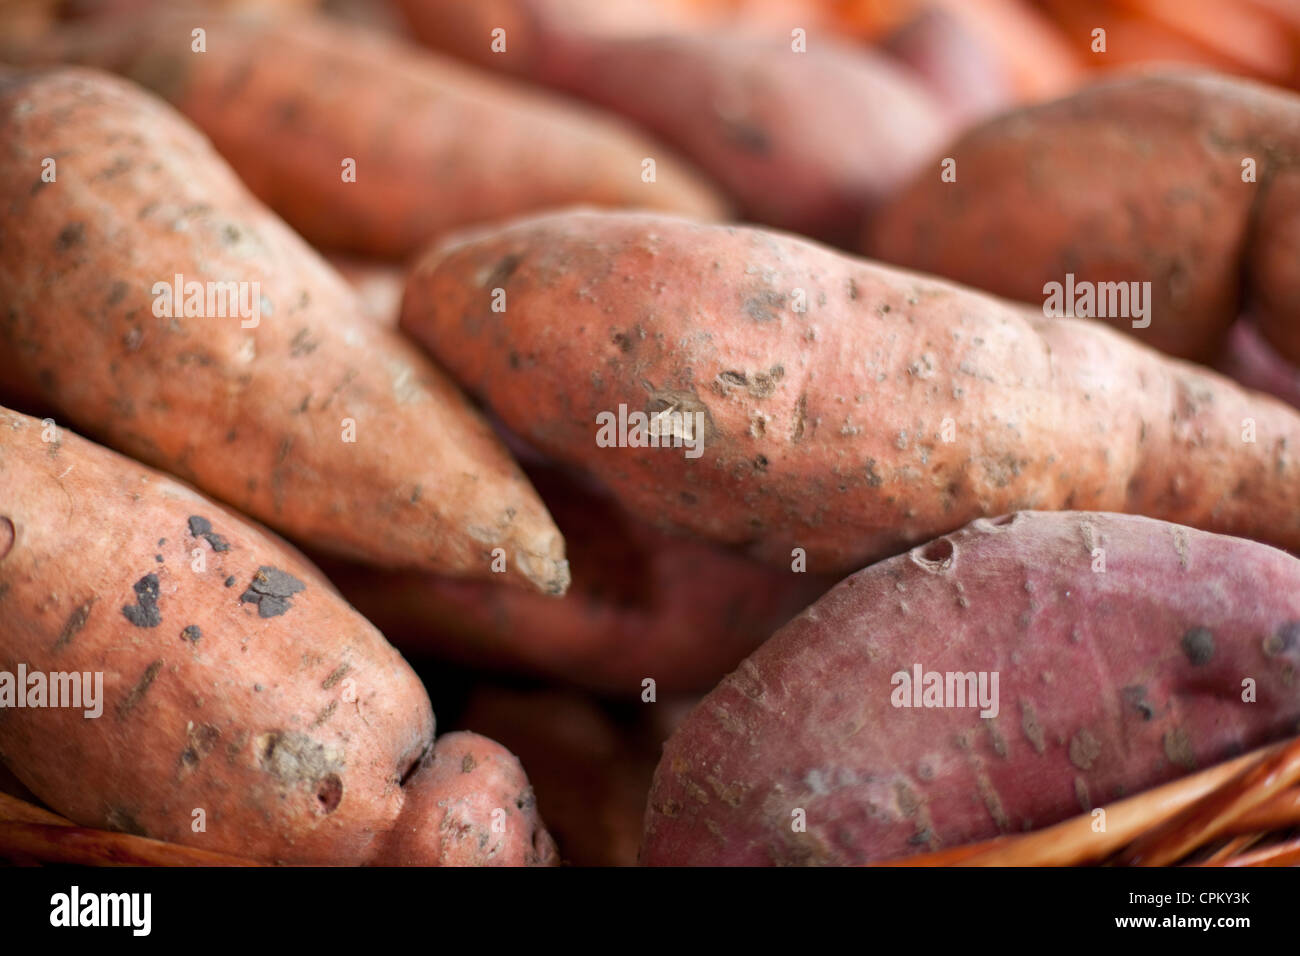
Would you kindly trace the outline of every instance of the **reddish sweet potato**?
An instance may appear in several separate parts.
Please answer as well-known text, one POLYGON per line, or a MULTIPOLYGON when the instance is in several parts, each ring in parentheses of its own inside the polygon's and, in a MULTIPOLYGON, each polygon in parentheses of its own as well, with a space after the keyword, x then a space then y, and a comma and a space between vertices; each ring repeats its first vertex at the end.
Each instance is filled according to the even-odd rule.
POLYGON ((484 7, 431 0, 406 0, 417 33, 432 44, 488 66, 519 73, 630 118, 677 149, 728 191, 746 218, 852 246, 867 210, 908 178, 951 132, 939 104, 914 77, 881 54, 837 40, 827 31, 806 30, 806 50, 794 51, 791 29, 691 28, 692 22, 652 3, 625 17, 621 7, 590 0, 499 0, 484 7), (491 28, 505 28, 508 40, 505 53, 489 52, 491 28))
POLYGON ((922 8, 902 26, 882 40, 880 47, 911 68, 959 126, 968 125, 1013 103, 1011 83, 1005 67, 960 19, 939 7, 928 6, 922 8))
POLYGON ((1216 366, 1222 373, 1249 388, 1272 395, 1300 408, 1300 369, 1283 359, 1262 337, 1254 322, 1244 317, 1232 327, 1223 355, 1216 366))
POLYGON ((553 61, 545 82, 631 118, 678 149, 728 190, 748 219, 850 245, 867 212, 913 174, 945 140, 950 130, 936 101, 906 73, 884 57, 819 36, 805 52, 793 52, 791 39, 722 33, 625 39, 576 36, 553 61), (694 109, 681 109, 683 103, 700 104, 694 109))
POLYGON ((665 747, 648 804, 642 861, 653 864, 857 863, 900 856, 1042 826, 1294 732, 1300 712, 1295 683, 1300 662, 1300 561, 1265 546, 1137 517, 1099 514, 1029 512, 973 525, 853 575, 769 640, 699 705, 665 747), (908 684, 917 670, 940 675, 942 696, 933 696, 929 678, 908 684), (953 692, 981 687, 988 693, 973 707, 953 692), (948 679, 948 674, 988 676, 983 686, 948 679))
POLYGON ((250 188, 315 245, 389 258, 408 255, 448 228, 572 202, 658 208, 710 218, 726 211, 712 189, 666 151, 618 121, 546 94, 469 70, 394 37, 318 17, 182 9, 140 18, 126 17, 70 26, 37 43, 3 51, 17 62, 76 62, 120 72, 165 97, 208 135, 250 188), (206 29, 206 53, 192 52, 192 29, 206 29), (641 180, 645 158, 656 159, 656 181, 641 180), (346 180, 346 161, 355 160, 355 176, 346 180))
MULTIPOLYGON (((500 787, 522 794, 527 787, 516 767, 468 779, 449 779, 441 753, 461 746, 457 739, 433 750, 434 716, 420 681, 399 655, 299 553, 189 488, 65 431, 50 437, 35 420, 0 409, 0 701, 0 756, 24 785, 52 809, 77 822, 268 862, 345 864, 399 860, 406 863, 486 862, 442 841, 442 808, 472 783, 482 804, 500 806, 500 787), (75 706, 53 706, 54 674, 83 675, 75 706)), ((527 801, 504 805, 507 829, 490 855, 498 862, 545 861, 547 842, 527 801)))
POLYGON ((1273 399, 1244 391, 1217 375, 1161 356, 1096 322, 1044 319, 969 290, 851 258, 787 235, 736 227, 707 226, 649 214, 579 212, 549 215, 446 242, 416 267, 408 283, 401 323, 513 430, 553 459, 585 470, 600 479, 630 512, 738 545, 788 568, 793 548, 805 548, 812 569, 848 571, 986 515, 1026 509, 1127 511, 1300 549, 1300 414, 1273 399), (613 432, 621 411, 648 419, 624 441, 613 432), (634 434, 690 442, 688 447, 630 447, 634 434), (497 288, 504 290, 506 310, 493 311, 497 288))
POLYGON ((1246 81, 1191 70, 1108 79, 1066 98, 999 117, 973 130, 943 151, 956 162, 956 181, 942 182, 938 161, 881 211, 868 232, 864 248, 873 257, 976 285, 1003 296, 1042 304, 1049 281, 1151 282, 1149 324, 1138 328, 1132 315, 1114 317, 1114 324, 1169 354, 1206 361, 1216 356, 1245 299, 1258 299, 1260 328, 1286 356, 1300 357, 1300 333, 1293 317, 1300 302, 1300 270, 1295 269, 1300 243, 1300 178, 1282 159, 1300 150, 1300 96, 1246 81), (1254 162, 1254 180, 1247 182, 1247 161, 1254 162))
POLYGON ((575 585, 563 598, 532 594, 502 585, 328 563, 324 568, 349 601, 403 651, 543 677, 631 699, 640 695, 643 679, 653 678, 660 693, 707 691, 768 635, 836 583, 834 578, 770 568, 703 542, 659 532, 619 507, 603 492, 583 487, 554 468, 533 465, 528 472, 564 532, 575 585))
POLYGON ((362 317, 357 299, 327 264, 245 190, 200 136, 164 104, 121 80, 81 68, 0 74, 0 381, 35 393, 78 426, 137 458, 178 475, 301 541, 330 552, 391 566, 433 568, 449 574, 488 574, 493 547, 509 553, 508 578, 557 594, 568 584, 562 540, 531 487, 489 427, 447 378, 402 337, 362 317), (175 277, 199 286, 197 315, 185 315, 189 292, 167 307, 175 277), (53 162, 54 181, 46 181, 44 156, 53 162))

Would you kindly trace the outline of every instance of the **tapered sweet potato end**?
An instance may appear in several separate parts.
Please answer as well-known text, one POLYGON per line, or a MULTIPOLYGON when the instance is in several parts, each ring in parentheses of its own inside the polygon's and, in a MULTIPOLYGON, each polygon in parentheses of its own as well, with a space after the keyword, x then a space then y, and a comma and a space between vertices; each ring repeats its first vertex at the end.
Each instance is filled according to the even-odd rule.
POLYGON ((522 766, 510 752, 492 740, 470 732, 456 732, 439 737, 428 762, 417 769, 404 786, 406 802, 382 854, 375 862, 381 865, 470 866, 552 866, 560 862, 556 846, 538 814, 535 797, 522 766))

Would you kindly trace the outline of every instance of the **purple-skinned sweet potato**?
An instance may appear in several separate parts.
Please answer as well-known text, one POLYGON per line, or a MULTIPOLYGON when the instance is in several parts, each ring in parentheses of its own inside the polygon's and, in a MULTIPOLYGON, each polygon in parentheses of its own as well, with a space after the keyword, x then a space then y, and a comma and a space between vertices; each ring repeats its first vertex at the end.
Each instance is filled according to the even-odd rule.
POLYGON ((1022 512, 969 526, 851 576, 775 635, 702 701, 665 746, 648 803, 642 861, 651 864, 849 864, 888 859, 1044 826, 1295 732, 1300 715, 1300 561, 1271 547, 1139 517, 1107 514, 1022 512), (940 676, 942 694, 931 696, 930 677, 911 682, 917 671, 940 676))

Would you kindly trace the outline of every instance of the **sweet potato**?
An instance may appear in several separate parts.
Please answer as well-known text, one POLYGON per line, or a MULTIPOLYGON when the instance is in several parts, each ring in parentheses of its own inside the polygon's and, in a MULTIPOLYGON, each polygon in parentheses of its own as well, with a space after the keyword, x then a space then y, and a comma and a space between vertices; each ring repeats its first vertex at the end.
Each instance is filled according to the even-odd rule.
POLYGON ((502 742, 527 765, 529 779, 535 789, 538 807, 565 863, 577 866, 630 866, 636 863, 648 790, 664 738, 650 717, 671 706, 667 701, 652 703, 635 702, 619 709, 572 692, 554 689, 520 689, 481 684, 476 686, 457 722, 502 742))
POLYGON ((1300 407, 1300 369, 1285 360, 1264 340, 1255 324, 1247 318, 1243 318, 1232 326, 1224 352, 1216 366, 1219 371, 1248 388, 1272 395, 1296 407, 1300 407))
POLYGON ((679 150, 729 191, 745 218, 848 245, 874 205, 902 184, 946 139, 951 129, 938 104, 913 77, 885 57, 820 36, 803 52, 794 52, 791 39, 720 32, 708 34, 637 38, 574 37, 552 61, 545 82, 631 118, 679 150), (701 104, 696 108, 682 110, 682 103, 701 104))
POLYGON ((433 44, 487 65, 518 73, 628 117, 679 150, 729 192, 745 218, 851 245, 867 210, 905 180, 948 136, 951 128, 938 103, 910 73, 882 55, 809 30, 806 52, 794 52, 790 30, 693 29, 661 8, 644 4, 639 14, 613 25, 606 19, 618 8, 583 0, 500 0, 485 7, 428 0, 410 0, 405 4, 419 34, 433 44), (525 40, 501 54, 487 52, 492 26, 525 40))
POLYGON ((882 39, 880 48, 911 68, 959 127, 968 125, 1008 106, 1013 102, 1013 92, 1006 68, 986 45, 978 40, 961 20, 939 7, 928 6, 921 9, 903 25, 882 39))
POLYGON ((1010 298, 1044 304, 1047 282, 1067 282, 1150 282, 1150 312, 1144 320, 1121 314, 1111 321, 1149 344, 1173 355, 1207 361, 1215 357, 1246 299, 1258 299, 1261 329, 1286 355, 1300 355, 1300 335, 1292 316, 1300 297, 1300 274, 1294 267, 1300 243, 1300 176, 1287 170, 1285 157, 1300 149, 1300 97, 1247 81, 1189 69, 1104 80, 1062 100, 1012 113, 978 126, 943 151, 956 162, 954 182, 942 182, 938 161, 881 211, 865 237, 864 249, 876 258, 969 283, 1010 298), (1257 181, 1244 181, 1246 160, 1254 161, 1257 181))
POLYGON ((1243 391, 1215 374, 1166 358, 1095 322, 1043 318, 978 293, 846 256, 794 237, 755 229, 703 225, 651 214, 580 212, 547 215, 444 242, 412 271, 401 323, 514 431, 553 459, 592 473, 634 514, 735 545, 789 568, 794 547, 805 549, 809 569, 849 571, 982 517, 1020 509, 1131 511, 1296 548, 1300 542, 1300 413, 1270 398, 1243 391), (492 309, 497 288, 504 290, 505 311, 492 309), (619 419, 631 423, 625 438, 614 433, 619 419))
MULTIPOLYGON (((437 863, 471 859, 438 836, 449 827, 440 810, 471 781, 448 777, 442 753, 462 747, 457 739, 433 749, 434 716, 420 681, 398 654, 299 553, 186 486, 64 431, 51 435, 35 420, 0 409, 0 672, 0 756, 22 783, 51 808, 73 821, 266 862, 342 864, 380 862, 437 863), (84 693, 54 707, 55 674, 80 675, 84 693)), ((494 857, 497 862, 544 861, 547 843, 518 770, 505 765, 471 780, 483 800, 496 801, 504 785, 522 802, 501 802, 506 828, 494 857)))
POLYGON ((851 576, 770 639, 698 706, 664 748, 647 809, 642 862, 657 864, 862 863, 1039 827, 1295 732, 1300 704, 1294 685, 1300 665, 1300 560, 1262 545, 1129 515, 1028 512, 974 524, 851 576))
POLYGON ((75 62, 117 71, 162 95, 205 132, 250 188, 314 245, 382 257, 404 257, 447 228, 571 202, 658 208, 709 218, 726 211, 713 190, 665 150, 622 123, 580 106, 464 68, 395 37, 318 17, 181 9, 144 18, 125 17, 71 25, 40 41, 2 51, 17 62, 75 62), (192 29, 206 30, 206 53, 192 53, 192 29), (656 180, 642 181, 644 159, 656 159, 656 180))
POLYGON ((509 577, 553 594, 568 585, 562 540, 534 492, 486 423, 441 372, 400 336, 360 316, 361 307, 344 282, 305 244, 247 193, 203 139, 165 105, 117 78, 77 68, 0 74, 0 381, 33 391, 79 427, 138 459, 168 470, 297 539, 328 551, 387 565, 434 569, 453 574, 488 574, 494 547, 507 550, 509 577), (199 316, 185 314, 181 298, 161 295, 177 282, 200 283, 199 316), (54 162, 54 181, 45 181, 43 156, 54 162), (251 308, 235 315, 235 299, 251 308))
POLYGON ((637 0, 427 0, 398 0, 398 4, 416 37, 427 46, 488 69, 533 79, 544 75, 544 65, 552 58, 560 55, 566 38, 574 35, 617 36, 640 36, 694 30, 709 22, 708 12, 691 7, 690 3, 637 0))
POLYGON ((560 862, 554 841, 540 822, 534 793, 518 760, 499 743, 474 733, 456 732, 439 737, 434 748, 432 763, 407 789, 407 801, 379 861, 386 865, 412 865, 495 866, 551 865, 560 862))
POLYGON ((767 636, 836 583, 834 578, 769 568, 701 541, 661 533, 619 507, 600 489, 586 488, 553 467, 533 466, 527 470, 565 536, 574 584, 563 598, 536 595, 498 584, 329 563, 323 567, 348 600, 404 652, 541 677, 630 699, 640 696, 644 679, 653 678, 659 693, 707 691, 767 636))

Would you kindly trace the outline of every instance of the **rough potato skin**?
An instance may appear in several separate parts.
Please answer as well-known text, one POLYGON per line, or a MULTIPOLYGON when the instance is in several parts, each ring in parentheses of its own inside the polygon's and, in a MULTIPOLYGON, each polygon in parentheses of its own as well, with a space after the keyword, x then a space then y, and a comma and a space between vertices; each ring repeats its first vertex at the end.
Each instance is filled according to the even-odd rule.
POLYGON ((439 737, 429 763, 415 774, 404 788, 407 802, 390 837, 386 853, 379 862, 385 865, 493 866, 550 866, 560 862, 554 841, 540 821, 532 788, 518 760, 500 744, 472 732, 454 732, 439 737))
MULTIPOLYGON (((1113 324, 1163 352, 1204 362, 1216 356, 1240 309, 1243 283, 1271 286, 1274 294, 1300 298, 1294 254, 1281 266, 1269 267, 1271 242, 1255 243, 1256 219, 1280 201, 1269 179, 1294 166, 1300 147, 1300 97, 1252 82, 1189 69, 1107 79, 1058 100, 1013 111, 974 128, 942 152, 956 161, 956 182, 941 181, 939 159, 877 213, 862 247, 875 258, 973 285, 1003 296, 1042 304, 1046 282, 1064 282, 1067 272, 1090 282, 1151 281, 1150 327, 1134 329, 1131 318, 1114 318, 1113 324), (1243 158, 1256 160, 1258 182, 1242 182, 1243 158)), ((1293 327, 1293 310, 1277 312, 1277 320, 1293 327)), ((1271 218, 1283 229, 1284 214, 1271 218)))
POLYGON ((622 509, 598 489, 587 488, 554 468, 535 466, 527 471, 565 536, 575 585, 560 599, 498 584, 329 563, 322 566, 350 603, 406 653, 416 657, 429 655, 534 676, 630 699, 639 699, 645 678, 653 678, 658 693, 707 692, 767 636, 835 584, 835 578, 768 567, 708 543, 660 532, 622 509))
POLYGON ((773 637, 700 703, 666 745, 649 798, 641 860, 649 864, 846 864, 885 859, 1041 827, 1295 732, 1300 715, 1300 561, 1266 546, 1133 516, 1026 512, 973 525, 851 576, 773 637), (919 665, 927 672, 998 672, 998 715, 981 719, 978 708, 895 708, 893 674, 919 665), (1255 681, 1255 702, 1243 702, 1245 678, 1255 681), (791 827, 798 808, 806 814, 806 833, 791 827))
POLYGON ((75 62, 119 72, 168 100, 208 136, 250 189, 314 245, 392 258, 406 257, 449 228, 573 202, 657 208, 708 218, 722 218, 726 205, 697 174, 626 124, 555 96, 480 73, 390 36, 334 22, 325 17, 250 10, 188 12, 182 10, 67 27, 44 40, 8 52, 15 62, 75 62), (207 32, 207 53, 191 52, 191 32, 197 20, 207 32), (656 158, 656 182, 642 182, 642 161, 656 158), (356 181, 343 181, 344 159, 356 160, 356 181))
POLYGON ((562 540, 537 496, 489 427, 441 371, 399 335, 363 317, 356 297, 326 263, 246 192, 206 142, 162 102, 114 77, 76 68, 0 75, 0 380, 33 392, 76 425, 133 457, 178 475, 303 543, 373 563, 463 575, 487 574, 494 546, 508 550, 509 576, 548 593, 562 593, 568 582, 562 540), (171 318, 155 312, 154 284, 171 284, 178 273, 187 281, 260 283, 261 318, 256 328, 243 328, 239 315, 171 318), (57 157, 56 182, 42 181, 42 157, 57 157), (355 442, 344 441, 349 421, 355 426, 355 442))
POLYGON ((788 568, 793 548, 805 548, 811 570, 847 572, 985 516, 1017 510, 1098 510, 1136 513, 1300 548, 1300 415, 1273 399, 1243 391, 1217 375, 1161 356, 1096 322, 1044 319, 966 289, 849 257, 789 236, 750 228, 707 226, 652 214, 559 212, 447 241, 413 269, 403 303, 402 327, 424 343, 462 384, 482 397, 511 430, 554 459, 596 475, 631 513, 749 549, 788 568), (598 447, 597 415, 620 406, 655 413, 671 408, 705 415, 703 454, 690 460, 681 448, 598 447), (491 310, 496 287, 505 291, 505 311, 491 310))
POLYGON ((169 478, 59 429, 56 441, 44 442, 41 422, 0 409, 0 669, 16 675, 20 662, 31 672, 103 672, 102 716, 88 720, 82 708, 0 708, 0 757, 46 805, 82 825, 112 829, 269 862, 361 864, 378 854, 406 799, 399 780, 432 744, 435 719, 421 683, 399 655, 300 554, 218 505, 169 478), (264 567, 289 575, 302 589, 279 601, 256 591, 264 567), (194 810, 204 810, 206 830, 194 832, 194 810))

